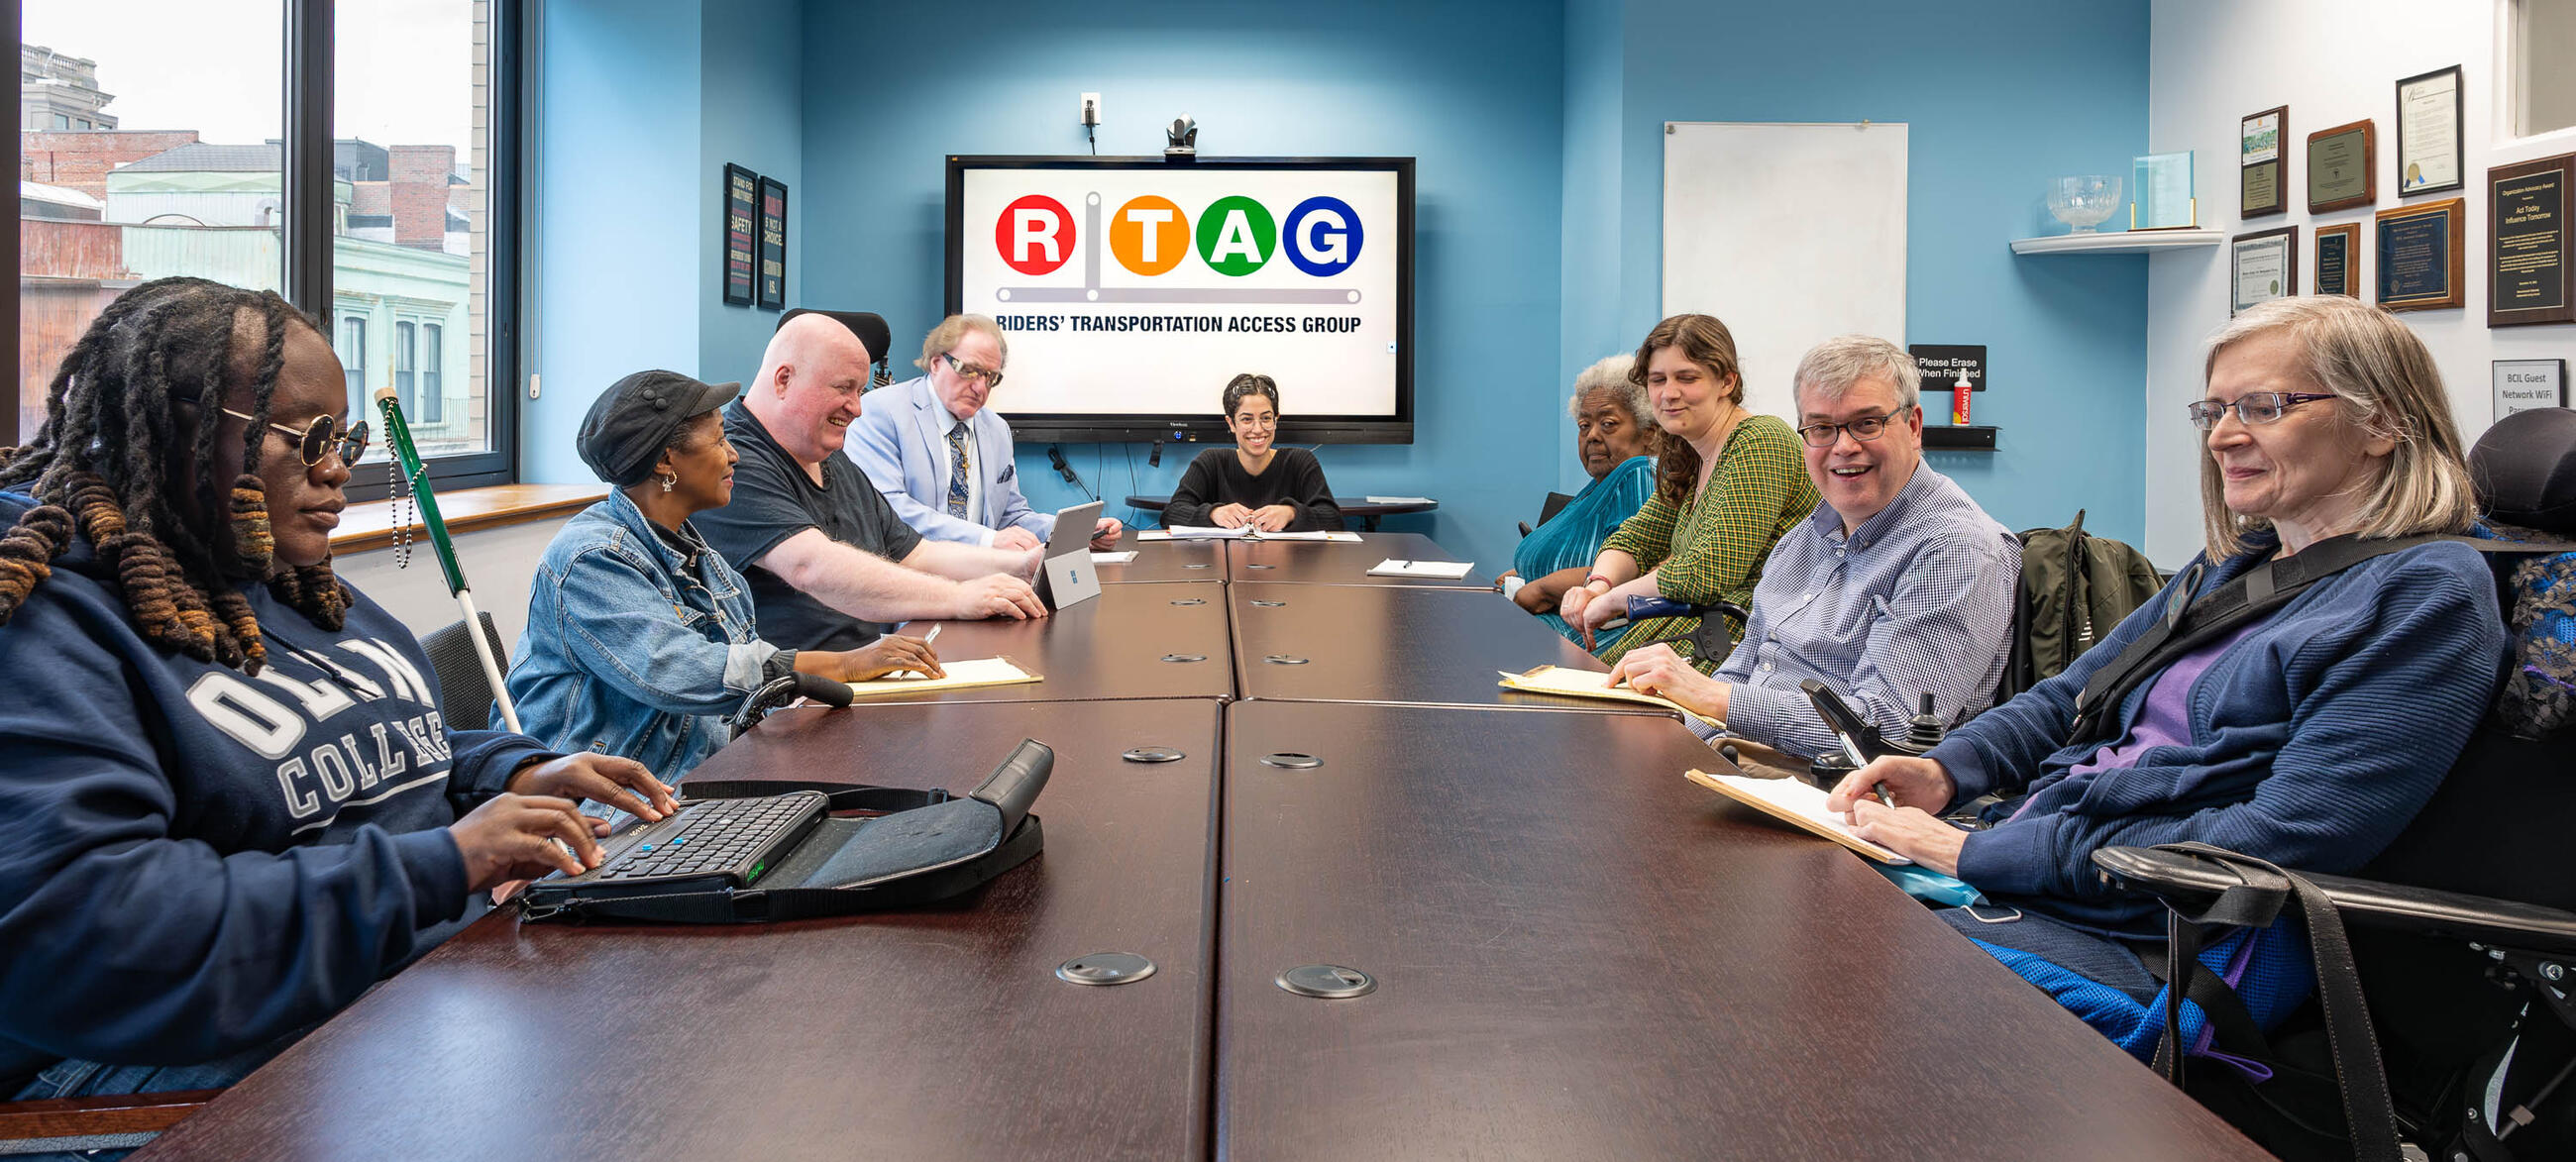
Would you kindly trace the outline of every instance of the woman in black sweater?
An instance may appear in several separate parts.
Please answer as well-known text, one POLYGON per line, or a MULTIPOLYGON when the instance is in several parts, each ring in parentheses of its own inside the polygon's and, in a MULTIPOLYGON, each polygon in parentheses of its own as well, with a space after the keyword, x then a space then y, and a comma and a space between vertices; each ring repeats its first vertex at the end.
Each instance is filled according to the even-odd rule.
POLYGON ((1226 387, 1223 398, 1227 424, 1238 447, 1201 452, 1185 472, 1163 513, 1166 527, 1249 527, 1264 532, 1342 529, 1343 523, 1315 455, 1303 449, 1273 447, 1278 421, 1278 390, 1270 376, 1249 373, 1236 376, 1226 387))

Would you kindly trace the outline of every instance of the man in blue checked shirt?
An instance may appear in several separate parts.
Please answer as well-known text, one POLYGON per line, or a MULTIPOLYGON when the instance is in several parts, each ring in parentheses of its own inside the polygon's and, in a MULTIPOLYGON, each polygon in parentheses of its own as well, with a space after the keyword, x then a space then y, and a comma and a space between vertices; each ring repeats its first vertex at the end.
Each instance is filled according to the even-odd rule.
POLYGON ((1701 675, 1665 645, 1633 651, 1614 669, 1611 681, 1672 699, 1741 736, 1801 758, 1811 758, 1835 744, 1798 684, 1812 677, 1830 686, 1884 734, 1900 735, 1928 692, 1945 723, 1954 724, 1987 707, 2009 656, 2011 616, 2020 570, 2020 543, 1949 479, 1923 464, 1919 369, 1907 351, 1881 339, 1850 334, 1823 342, 1802 358, 1794 382, 1806 466, 1824 502, 1778 541, 1756 588, 1744 639, 1712 677, 1701 675))

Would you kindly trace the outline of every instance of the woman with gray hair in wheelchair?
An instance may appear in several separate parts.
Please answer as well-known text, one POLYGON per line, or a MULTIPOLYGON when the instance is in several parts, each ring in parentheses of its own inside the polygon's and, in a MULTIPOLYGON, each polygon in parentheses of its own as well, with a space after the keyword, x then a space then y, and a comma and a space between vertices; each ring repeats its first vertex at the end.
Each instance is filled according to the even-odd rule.
POLYGON ((2350 873, 2383 850, 2430 798, 2498 689, 2507 653, 2494 576, 2478 552, 2456 541, 2409 539, 2468 532, 2476 515, 2472 486, 2439 372, 2420 340, 2390 313, 2345 297, 2278 299, 2244 312, 2212 336, 2205 367, 2205 397, 2187 408, 2203 442, 2204 551, 2157 595, 2063 673, 1960 727, 1923 757, 1882 757, 1842 781, 1828 801, 1865 838, 1969 884, 2000 909, 1951 909, 1944 917, 2011 963, 2021 950, 2139 997, 2157 992, 2136 945, 2162 936, 2162 905, 2105 885, 2089 858, 2099 848, 2199 841, 2309 872, 2350 873), (1941 817, 1987 795, 2002 796, 1970 831, 1941 817))

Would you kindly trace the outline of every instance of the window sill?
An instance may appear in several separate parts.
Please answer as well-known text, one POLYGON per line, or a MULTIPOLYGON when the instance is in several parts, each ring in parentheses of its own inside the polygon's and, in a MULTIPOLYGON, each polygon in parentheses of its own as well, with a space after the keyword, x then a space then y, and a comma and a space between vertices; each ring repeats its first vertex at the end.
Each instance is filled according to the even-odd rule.
MULTIPOLYGON (((508 485, 466 489, 437 495, 443 519, 452 535, 571 515, 607 496, 608 488, 598 484, 569 485, 508 485)), ((346 554, 390 547, 395 539, 393 500, 350 503, 330 544, 334 554, 346 554)), ((405 508, 409 533, 415 537, 424 535, 415 511, 405 508)))

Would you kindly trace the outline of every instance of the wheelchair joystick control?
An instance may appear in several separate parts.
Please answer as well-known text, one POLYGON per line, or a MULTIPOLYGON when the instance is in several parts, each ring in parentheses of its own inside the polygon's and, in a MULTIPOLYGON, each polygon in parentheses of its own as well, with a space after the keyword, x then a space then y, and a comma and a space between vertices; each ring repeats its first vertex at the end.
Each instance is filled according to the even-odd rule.
POLYGON ((1934 695, 1926 692, 1921 698, 1919 711, 1909 721, 1904 750, 1919 756, 1936 746, 1944 736, 1946 730, 1936 712, 1934 695))

